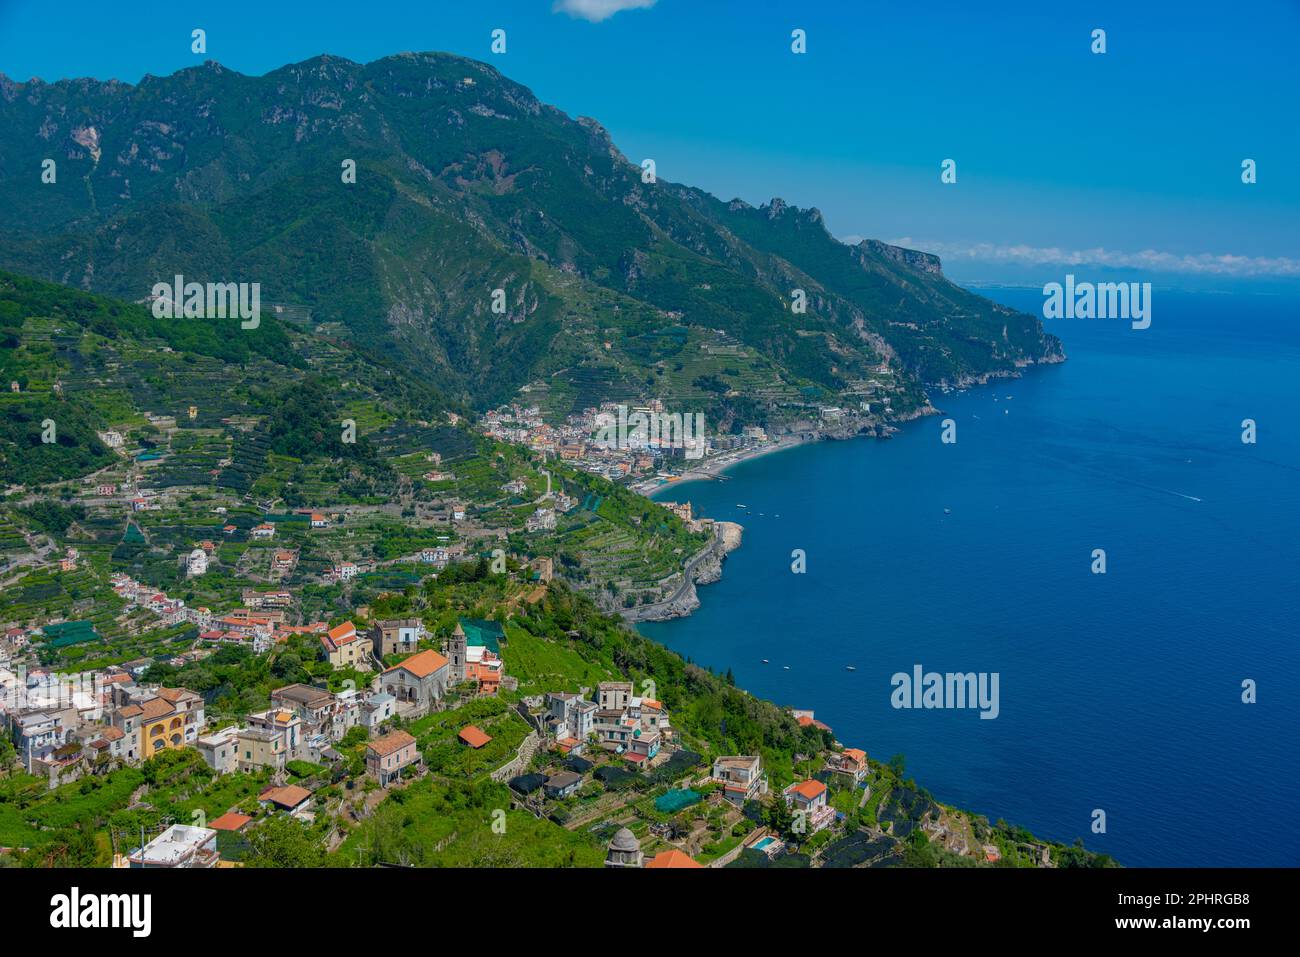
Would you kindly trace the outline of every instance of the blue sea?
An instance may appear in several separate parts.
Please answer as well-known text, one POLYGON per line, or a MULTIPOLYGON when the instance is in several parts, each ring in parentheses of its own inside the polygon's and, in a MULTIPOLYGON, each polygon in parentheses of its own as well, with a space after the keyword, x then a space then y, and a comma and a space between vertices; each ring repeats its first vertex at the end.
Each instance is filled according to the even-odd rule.
MULTIPOLYGON (((1243 291, 1182 293, 1155 288, 1152 327, 1135 331, 1122 321, 1056 320, 1047 327, 1063 339, 1069 361, 959 393, 932 395, 944 414, 909 423, 893 439, 814 443, 744 462, 719 481, 680 483, 656 497, 689 501, 704 515, 745 525, 744 545, 727 559, 722 581, 700 589, 702 608, 685 619, 640 625, 642 631, 702 665, 733 670, 738 686, 784 705, 813 709, 841 741, 883 761, 903 753, 908 773, 942 801, 1027 827, 1038 835, 1109 853, 1126 865, 1300 866, 1300 302, 1300 298, 1243 291), (891 676, 920 664, 926 671, 999 673, 1000 715, 983 721, 976 710, 904 710, 891 707, 891 676), (944 416, 957 422, 957 443, 939 441, 944 416), (1242 419, 1257 421, 1257 444, 1242 444, 1242 419), (1105 549, 1107 573, 1092 574, 1093 549, 1105 549), (793 549, 806 552, 806 574, 791 572, 793 549), (1242 703, 1243 681, 1256 682, 1257 703, 1242 703), (1105 811, 1105 834, 1092 833, 1094 809, 1105 811)), ((983 289, 980 293, 1039 315, 1043 296, 1034 289, 983 289)))

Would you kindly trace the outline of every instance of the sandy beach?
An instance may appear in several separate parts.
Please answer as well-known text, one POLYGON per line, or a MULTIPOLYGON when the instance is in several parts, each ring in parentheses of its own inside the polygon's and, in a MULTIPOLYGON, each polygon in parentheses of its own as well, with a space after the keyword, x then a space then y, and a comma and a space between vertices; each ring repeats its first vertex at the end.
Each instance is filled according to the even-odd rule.
POLYGON ((677 477, 667 481, 660 475, 635 483, 630 487, 638 493, 651 497, 657 493, 676 488, 686 483, 713 479, 739 463, 804 444, 807 440, 794 436, 784 436, 777 440, 759 446, 723 452, 709 458, 694 466, 677 477))

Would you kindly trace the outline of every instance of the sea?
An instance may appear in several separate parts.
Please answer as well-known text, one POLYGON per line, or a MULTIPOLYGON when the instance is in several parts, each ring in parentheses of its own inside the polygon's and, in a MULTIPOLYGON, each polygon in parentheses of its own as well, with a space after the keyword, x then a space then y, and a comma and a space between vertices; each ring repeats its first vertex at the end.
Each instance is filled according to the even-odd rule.
MULTIPOLYGON (((734 673, 737 685, 780 704, 813 711, 841 741, 883 761, 903 754, 907 773, 941 801, 1028 828, 1038 836, 1108 853, 1126 866, 1300 866, 1300 358, 1300 295, 1239 289, 1187 292, 1155 288, 1147 330, 1119 320, 1045 320, 1064 343, 1068 362, 1027 369, 1022 377, 931 396, 942 413, 905 424, 894 438, 810 443, 742 462, 718 480, 673 484, 654 497, 692 503, 698 514, 744 525, 743 546, 727 557, 721 582, 699 588, 701 607, 687 618, 639 625, 641 631, 705 667, 734 673), (895 676, 917 668, 925 672, 998 675, 998 716, 982 719, 978 708, 895 708, 895 676), (953 420, 956 442, 943 443, 944 419, 953 420), (1243 442, 1246 419, 1254 422, 1254 443, 1243 442)), ((1041 289, 980 288, 980 294, 1041 316, 1041 289)))

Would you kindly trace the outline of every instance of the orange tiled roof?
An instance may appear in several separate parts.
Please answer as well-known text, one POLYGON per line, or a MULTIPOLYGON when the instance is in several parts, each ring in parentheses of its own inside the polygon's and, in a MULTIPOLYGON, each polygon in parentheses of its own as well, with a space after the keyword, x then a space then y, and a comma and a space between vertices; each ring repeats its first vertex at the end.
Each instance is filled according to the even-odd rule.
POLYGON ((339 641, 350 634, 352 638, 356 638, 356 633, 355 625, 350 621, 341 624, 329 630, 328 635, 336 644, 345 643, 339 641))
POLYGON ((434 673, 448 664, 448 660, 436 651, 426 650, 413 655, 394 667, 386 670, 384 674, 401 669, 405 669, 419 678, 424 678, 434 673))
POLYGON ((282 787, 272 787, 265 790, 259 795, 259 801, 269 801, 282 807, 289 808, 296 807, 304 801, 311 797, 311 792, 299 786, 290 785, 282 787))
POLYGON ((826 790, 826 785, 820 781, 812 780, 806 780, 792 787, 792 791, 809 800, 815 799, 826 790))
POLYGON ((482 747, 491 741, 492 738, 476 726, 471 725, 466 727, 459 732, 459 738, 470 746, 476 749, 482 747))
POLYGON ((688 855, 676 849, 672 849, 658 854, 646 864, 645 868, 680 868, 687 869, 704 867, 688 855))
POLYGON ((237 831, 253 820, 250 816, 231 811, 224 814, 209 823, 208 828, 225 831, 237 831))
POLYGON ((378 757, 385 757, 394 753, 409 745, 416 743, 416 739, 407 732, 399 730, 376 739, 368 744, 368 750, 373 751, 378 757))
POLYGON ((848 748, 843 751, 844 755, 852 759, 859 764, 865 763, 867 756, 864 750, 855 748, 848 748))
POLYGON ((160 697, 155 697, 144 702, 141 706, 143 720, 149 721, 168 716, 174 713, 174 707, 169 701, 160 697))

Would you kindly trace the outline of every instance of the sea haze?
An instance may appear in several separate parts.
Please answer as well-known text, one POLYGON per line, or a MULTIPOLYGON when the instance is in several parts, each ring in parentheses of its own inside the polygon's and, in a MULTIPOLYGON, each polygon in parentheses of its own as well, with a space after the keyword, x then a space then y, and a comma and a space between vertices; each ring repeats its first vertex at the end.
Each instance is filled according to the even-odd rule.
MULTIPOLYGON (((1128 866, 1300 864, 1298 734, 1300 727, 1300 582, 1300 297, 1233 293, 1179 293, 1155 287, 1152 327, 1138 332, 1122 321, 1060 320, 1046 323, 1064 342, 1070 361, 961 393, 934 393, 934 402, 957 423, 957 444, 940 443, 941 415, 907 424, 893 440, 816 443, 743 463, 720 482, 692 482, 664 490, 657 498, 692 501, 700 514, 745 525, 744 545, 727 559, 722 582, 700 589, 702 608, 686 619, 640 625, 642 631, 702 665, 734 672, 738 686, 783 704, 815 710, 843 742, 882 760, 903 752, 909 773, 940 800, 1028 827, 1038 835, 1109 853, 1128 866), (976 710, 894 710, 890 677, 917 664, 926 670, 1000 673, 1000 716, 981 721, 976 710), (1258 444, 1241 443, 1241 421, 1258 422, 1258 444), (1106 549, 1107 574, 1090 573, 1094 548, 1106 549), (806 550, 807 574, 791 573, 791 551, 806 550), (1243 680, 1258 682, 1258 704, 1241 702, 1243 680), (1106 811, 1106 834, 1090 833, 1094 808, 1106 811)), ((1025 289, 980 289, 1006 304, 1038 314, 1042 295, 1025 289)))

